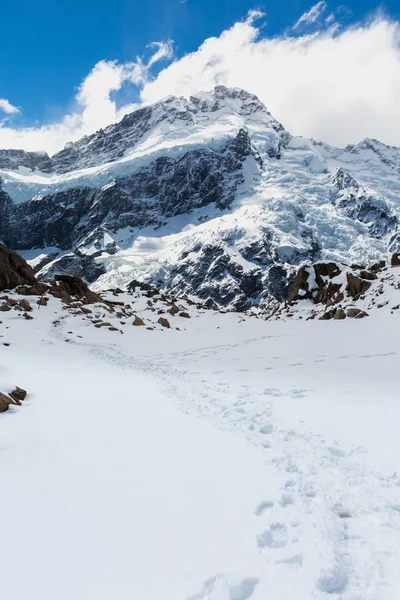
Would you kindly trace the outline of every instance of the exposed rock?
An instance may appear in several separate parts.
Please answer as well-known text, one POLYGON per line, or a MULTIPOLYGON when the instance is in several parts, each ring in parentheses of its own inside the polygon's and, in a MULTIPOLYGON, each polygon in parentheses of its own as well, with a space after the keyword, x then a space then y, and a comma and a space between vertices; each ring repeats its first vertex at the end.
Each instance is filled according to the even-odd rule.
POLYGON ((6 312, 11 310, 13 308, 6 302, 4 302, 0 307, 0 311, 6 312))
POLYGON ((183 311, 179 313, 179 316, 184 318, 188 318, 186 319, 190 318, 190 316, 187 312, 183 311))
POLYGON ((166 311, 173 316, 174 316, 179 313, 179 308, 175 305, 177 304, 172 304, 170 308, 166 311))
POLYGON ((99 322, 101 323, 96 323, 95 326, 97 328, 108 327, 112 327, 112 324, 108 322, 99 322))
POLYGON ((53 285, 49 290, 49 294, 50 294, 56 298, 60 299, 64 304, 69 304, 73 301, 71 297, 64 287, 53 285))
POLYGON ((324 282, 323 277, 328 277, 331 279, 337 276, 342 272, 338 264, 333 262, 319 262, 314 264, 314 268, 316 279, 318 285, 323 285, 324 282))
POLYGON ((47 306, 48 302, 48 297, 41 296, 37 301, 37 304, 40 306, 47 306))
POLYGON ((132 324, 134 326, 144 326, 145 324, 143 320, 143 319, 136 315, 135 314, 135 318, 132 324))
POLYGON ((362 279, 370 281, 376 280, 378 279, 376 274, 370 271, 366 270, 361 270, 363 271, 360 271, 359 275, 362 279))
POLYGON ((304 265, 299 270, 296 276, 289 293, 287 300, 288 303, 291 303, 297 300, 302 299, 311 299, 312 297, 311 290, 309 289, 309 285, 308 281, 310 276, 309 272, 304 265))
POLYGON ((29 302, 25 299, 21 299, 19 302, 19 306, 26 312, 28 312, 32 310, 32 308, 29 302))
POLYGON ((23 389, 16 386, 16 388, 10 393, 10 397, 16 401, 21 401, 25 400, 26 396, 27 396, 27 392, 23 389))
POLYGON ((12 250, 1 244, 0 245, 0 290, 11 289, 23 284, 33 284, 36 280, 32 269, 22 257, 12 250))
POLYGON ((346 275, 347 281, 347 285, 346 290, 349 295, 354 298, 358 297, 362 294, 366 292, 371 286, 370 282, 359 277, 349 272, 346 275))
POLYGON ((5 394, 1 392, 0 393, 0 412, 4 412, 8 410, 9 406, 15 403, 12 398, 5 394))
POLYGON ((391 258, 391 265, 394 266, 400 266, 400 252, 397 252, 393 254, 391 258))
POLYGON ((379 272, 383 270, 386 266, 386 262, 385 260, 381 260, 381 261, 376 262, 369 266, 368 269, 370 271, 375 272, 379 272))
POLYGON ((341 320, 346 318, 346 314, 344 310, 340 308, 336 309, 336 310, 333 318, 336 320, 341 320))
POLYGON ((17 287, 15 291, 20 294, 23 295, 42 295, 48 291, 49 287, 48 285, 42 282, 37 282, 32 285, 22 285, 17 287))
POLYGON ((158 323, 164 327, 169 329, 170 328, 170 324, 168 320, 165 318, 161 317, 158 319, 158 323))
POLYGON ((69 296, 73 296, 78 298, 82 300, 85 304, 90 304, 98 302, 103 302, 101 296, 91 291, 87 285, 78 277, 73 276, 69 275, 56 275, 55 278, 58 287, 64 290, 69 296))
POLYGON ((353 307, 347 309, 347 316, 350 318, 356 318, 362 311, 361 309, 353 307))
POLYGON ((336 311, 336 309, 332 309, 323 313, 319 319, 320 320, 330 320, 334 318, 336 311))

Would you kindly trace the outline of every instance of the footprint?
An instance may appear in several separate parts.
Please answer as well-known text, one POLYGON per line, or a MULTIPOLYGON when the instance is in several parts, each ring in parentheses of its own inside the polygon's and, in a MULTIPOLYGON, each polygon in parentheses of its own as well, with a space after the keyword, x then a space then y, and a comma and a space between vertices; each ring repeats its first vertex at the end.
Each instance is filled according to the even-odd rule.
POLYGON ((339 594, 343 592, 347 586, 348 581, 348 577, 346 571, 339 563, 330 570, 322 573, 318 583, 318 586, 321 591, 330 594, 339 594))
POLYGON ((268 435, 272 433, 273 433, 274 429, 272 424, 264 425, 259 429, 259 431, 260 433, 268 435))
POLYGON ((289 537, 287 527, 284 523, 273 523, 270 527, 257 536, 257 544, 259 548, 269 547, 270 548, 280 548, 285 547, 288 543, 289 537))
POLYGON ((276 561, 276 564, 287 564, 301 567, 303 564, 303 559, 301 555, 295 555, 290 557, 276 561))
POLYGON ((283 493, 279 502, 280 506, 282 507, 286 507, 290 505, 294 504, 294 499, 293 494, 285 493, 283 493))
POLYGON ((268 509, 272 508, 274 506, 274 502, 269 500, 268 500, 260 503, 256 509, 254 510, 255 515, 260 516, 268 509))
POLYGON ((237 584, 231 585, 225 577, 221 575, 217 575, 204 583, 200 593, 185 599, 188 600, 249 600, 253 594, 259 580, 254 578, 246 578, 237 584))

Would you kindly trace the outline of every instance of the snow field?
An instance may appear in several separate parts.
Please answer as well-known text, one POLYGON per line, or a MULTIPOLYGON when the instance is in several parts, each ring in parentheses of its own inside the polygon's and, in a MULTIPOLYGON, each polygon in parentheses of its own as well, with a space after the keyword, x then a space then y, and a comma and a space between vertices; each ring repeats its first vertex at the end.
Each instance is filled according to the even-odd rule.
MULTIPOLYGON (((2 539, 8 540, 1 555, 3 567, 2 588, 9 598, 129 598, 133 596, 146 600, 264 600, 268 598, 296 600, 338 598, 342 600, 394 600, 400 591, 400 480, 398 470, 397 336, 398 318, 382 313, 363 321, 268 323, 241 315, 206 312, 185 320, 185 331, 124 327, 124 335, 96 328, 78 316, 60 310, 60 304, 51 298, 47 308, 35 309, 32 322, 19 319, 13 311, 3 314, 3 334, 12 345, 1 348, 4 379, 26 388, 31 393, 24 405, 0 416, 2 498, 8 512, 0 527, 2 539), (21 563, 15 560, 24 550, 24 577, 20 577, 21 563)), ((138 314, 146 316, 143 303, 138 314)))

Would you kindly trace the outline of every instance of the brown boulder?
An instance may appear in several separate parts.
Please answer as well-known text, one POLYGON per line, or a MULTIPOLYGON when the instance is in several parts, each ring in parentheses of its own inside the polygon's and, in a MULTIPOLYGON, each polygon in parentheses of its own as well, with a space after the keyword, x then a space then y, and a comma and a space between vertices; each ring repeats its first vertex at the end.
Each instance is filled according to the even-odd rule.
POLYGON ((0 307, 0 311, 7 312, 5 311, 9 311, 11 310, 11 306, 5 302, 6 303, 3 303, 0 307))
POLYGON ((9 249, 0 243, 0 290, 13 289, 19 285, 28 284, 30 285, 37 282, 32 269, 24 259, 14 251, 9 249))
POLYGON ((320 318, 319 316, 319 320, 330 320, 334 318, 336 311, 336 309, 332 309, 328 311, 326 311, 320 318))
POLYGON ((333 318, 336 320, 342 320, 346 318, 346 314, 344 310, 340 308, 337 308, 333 318))
POLYGON ((400 266, 400 252, 397 252, 393 254, 391 258, 391 265, 392 267, 396 266, 400 266))
POLYGON ((363 270, 361 271, 360 271, 359 275, 362 279, 372 281, 378 279, 376 275, 372 272, 367 270, 363 270))
POLYGON ((63 303, 68 304, 72 303, 72 298, 66 290, 60 286, 55 286, 54 284, 49 290, 49 294, 50 294, 54 297, 60 299, 63 303))
POLYGON ((168 320, 165 318, 161 317, 158 319, 158 323, 164 327, 166 328, 170 328, 170 324, 168 320))
POLYGON ((184 318, 188 318, 186 319, 190 318, 190 316, 187 312, 183 311, 179 313, 179 316, 184 318))
POLYGON ((32 310, 32 308, 30 304, 26 299, 23 299, 19 301, 19 306, 26 312, 28 312, 32 310))
POLYGON ((49 298, 47 297, 41 297, 37 300, 37 304, 40 306, 47 306, 49 298))
POLYGON ((315 303, 332 304, 336 303, 336 296, 341 288, 341 283, 334 283, 330 281, 327 285, 323 283, 322 279, 322 284, 320 285, 317 293, 315 299, 315 303))
POLYGON ((172 304, 170 308, 166 311, 172 316, 174 316, 179 313, 179 308, 175 305, 177 304, 172 304))
POLYGON ((366 312, 358 308, 354 308, 356 307, 352 308, 348 308, 347 311, 347 317, 352 318, 363 318, 366 316, 370 316, 366 312))
POLYGON ((351 273, 346 273, 347 283, 346 290, 350 296, 354 298, 359 296, 368 290, 371 286, 370 281, 365 280, 351 273))
POLYGON ((10 397, 15 401, 21 401, 25 400, 27 393, 25 390, 16 386, 16 388, 10 393, 10 397))
POLYGON ((55 275, 56 286, 62 289, 70 296, 73 296, 83 300, 85 304, 90 304, 98 302, 103 302, 101 296, 90 290, 86 283, 82 281, 79 277, 68 275, 55 275))
POLYGON ((310 275, 306 267, 307 266, 302 266, 299 270, 292 285, 286 302, 291 303, 300 299, 311 299, 312 296, 308 281, 310 275))
POLYGON ((144 326, 145 324, 143 320, 143 319, 136 315, 134 320, 132 324, 134 326, 144 326))
POLYGON ((48 291, 49 287, 47 284, 41 282, 37 282, 30 286, 26 285, 24 285, 18 286, 15 291, 20 294, 23 295, 42 295, 46 292, 48 291))
POLYGON ((12 398, 11 398, 7 395, 1 392, 0 393, 0 412, 4 412, 8 410, 9 406, 10 405, 14 404, 14 402, 12 398))
POLYGON ((314 268, 316 280, 318 286, 324 285, 323 277, 328 277, 331 279, 337 276, 341 273, 341 269, 336 263, 332 262, 322 262, 314 264, 314 268))
POLYGON ((381 260, 369 266, 368 269, 369 271, 378 272, 385 268, 386 264, 386 262, 385 260, 381 260))

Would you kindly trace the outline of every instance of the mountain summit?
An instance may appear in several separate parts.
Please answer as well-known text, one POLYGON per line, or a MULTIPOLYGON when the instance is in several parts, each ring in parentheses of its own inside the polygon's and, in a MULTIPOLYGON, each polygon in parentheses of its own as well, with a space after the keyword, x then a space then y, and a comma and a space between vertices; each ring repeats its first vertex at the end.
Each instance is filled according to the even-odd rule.
POLYGON ((69 145, 55 155, 0 149, 0 236, 6 245, 24 254, 39 275, 46 278, 60 272, 82 276, 97 289, 114 286, 125 287, 134 279, 149 281, 176 294, 191 294, 208 302, 210 306, 223 306, 243 311, 253 305, 267 306, 286 297, 288 286, 299 264, 331 259, 346 264, 377 259, 400 248, 399 226, 400 150, 370 139, 341 150, 306 138, 292 137, 255 96, 244 91, 220 86, 187 99, 171 97, 125 116, 121 121, 69 145))

